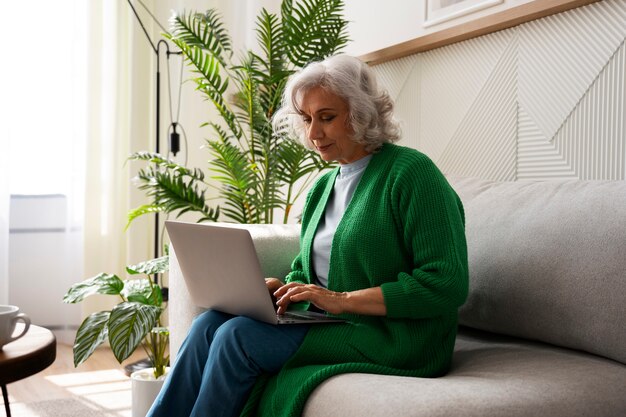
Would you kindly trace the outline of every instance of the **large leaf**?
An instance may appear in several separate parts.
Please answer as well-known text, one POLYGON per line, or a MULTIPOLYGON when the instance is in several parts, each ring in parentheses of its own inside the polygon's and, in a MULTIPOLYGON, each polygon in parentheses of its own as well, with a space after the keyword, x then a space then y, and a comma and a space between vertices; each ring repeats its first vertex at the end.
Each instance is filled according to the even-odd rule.
POLYGON ((124 294, 129 302, 135 302, 160 307, 163 302, 163 298, 161 288, 149 279, 133 279, 126 281, 126 285, 124 290, 124 294))
POLYGON ((68 303, 75 303, 80 302, 85 298, 91 295, 97 294, 112 295, 116 295, 120 294, 124 287, 124 283, 117 275, 102 273, 101 274, 73 285, 64 296, 63 302, 68 303))
POLYGON ((126 267, 127 272, 132 275, 141 274, 151 275, 161 273, 167 272, 169 269, 169 256, 163 256, 158 258, 145 261, 135 265, 130 265, 126 267))
POLYGON ((92 314, 85 319, 77 331, 75 342, 73 347, 74 363, 76 367, 82 363, 92 355, 96 348, 102 344, 106 340, 108 332, 107 322, 109 321, 110 311, 103 311, 92 314))
POLYGON ((116 306, 111 312, 108 324, 108 334, 111 347, 115 357, 120 363, 131 355, 144 338, 157 323, 158 318, 161 312, 161 308, 136 302, 125 302, 116 306))

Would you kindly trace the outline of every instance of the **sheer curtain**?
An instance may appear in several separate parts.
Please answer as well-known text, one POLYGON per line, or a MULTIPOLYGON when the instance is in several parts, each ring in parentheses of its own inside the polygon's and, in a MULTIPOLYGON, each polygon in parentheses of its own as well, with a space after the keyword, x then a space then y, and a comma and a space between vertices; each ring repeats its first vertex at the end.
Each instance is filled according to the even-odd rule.
MULTIPOLYGON (((0 304, 8 304, 8 250, 9 214, 9 196, 8 165, 8 152, 0 152, 0 304)), ((7 137, 2 133, 0 133, 0 149, 7 149, 7 137)), ((4 117, 0 115, 0 125, 4 125, 4 117)), ((5 114, 4 108, 0 108, 0 113, 5 114)), ((0 83, 1 88, 5 86, 0 83)))
POLYGON ((0 303, 16 304, 33 318, 33 323, 59 329, 72 325, 71 310, 60 302, 68 284, 77 279, 80 270, 72 267, 81 264, 77 259, 76 248, 80 249, 82 190, 80 186, 82 175, 82 155, 80 150, 85 138, 79 109, 84 107, 83 69, 85 25, 83 2, 79 0, 62 0, 54 2, 39 0, 3 3, 3 22, 0 26, 0 36, 11 53, 5 54, 0 69, 0 176, 0 303))
MULTIPOLYGON (((135 21, 131 10, 125 1, 89 2, 88 18, 90 25, 89 46, 87 125, 88 138, 86 153, 84 249, 84 268, 86 278, 102 272, 113 273, 123 278, 125 265, 151 258, 153 232, 149 218, 136 220, 126 232, 127 212, 142 203, 143 195, 130 183, 139 167, 137 163, 126 162, 128 157, 133 151, 148 150, 154 148, 152 125, 154 108, 153 83, 153 53, 135 21)), ((84 304, 83 315, 99 309, 109 308, 111 304, 110 297, 94 297, 84 304)))

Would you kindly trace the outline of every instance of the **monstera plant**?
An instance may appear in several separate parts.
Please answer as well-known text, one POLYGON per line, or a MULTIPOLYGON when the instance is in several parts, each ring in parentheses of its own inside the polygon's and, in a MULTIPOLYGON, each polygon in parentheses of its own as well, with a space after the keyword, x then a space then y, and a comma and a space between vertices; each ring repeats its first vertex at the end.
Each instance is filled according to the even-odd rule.
POLYGON ((205 144, 210 156, 208 175, 200 168, 189 168, 159 154, 148 152, 136 152, 129 159, 148 161, 148 166, 138 172, 138 185, 152 201, 129 212, 129 223, 138 216, 158 212, 175 213, 196 212, 200 221, 223 219, 240 223, 261 223, 288 222, 293 204, 309 186, 319 172, 329 166, 318 155, 291 138, 274 134, 271 119, 280 104, 287 78, 309 62, 322 59, 337 52, 347 43, 346 29, 347 21, 342 18, 343 2, 339 0, 283 0, 279 16, 262 9, 256 20, 258 51, 233 51, 231 40, 218 13, 214 9, 203 13, 192 12, 174 16, 171 21, 171 32, 164 35, 181 50, 185 60, 193 71, 196 88, 216 109, 219 117, 206 123, 211 130, 205 144), (217 188, 220 205, 210 202, 206 192, 211 188, 217 188))

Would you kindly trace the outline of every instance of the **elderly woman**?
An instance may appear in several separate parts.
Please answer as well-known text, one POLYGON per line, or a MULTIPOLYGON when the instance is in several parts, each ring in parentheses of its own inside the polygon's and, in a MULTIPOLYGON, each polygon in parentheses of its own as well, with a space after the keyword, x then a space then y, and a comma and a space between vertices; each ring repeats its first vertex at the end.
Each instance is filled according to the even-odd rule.
POLYGON ((323 175, 310 190, 302 215, 301 249, 284 281, 270 277, 265 282, 276 297, 279 314, 298 301, 348 320, 341 324, 276 326, 212 311, 200 315, 194 322, 177 361, 149 416, 235 416, 240 415, 299 416, 309 394, 324 380, 336 374, 352 372, 428 377, 443 375, 450 365, 457 330, 457 310, 468 294, 468 272, 463 210, 460 200, 433 162, 420 152, 393 144, 400 136, 393 118, 393 104, 387 93, 378 88, 373 72, 359 59, 341 55, 311 64, 293 76, 286 87, 283 107, 275 116, 276 127, 288 126, 326 161, 337 161, 340 167, 323 175))

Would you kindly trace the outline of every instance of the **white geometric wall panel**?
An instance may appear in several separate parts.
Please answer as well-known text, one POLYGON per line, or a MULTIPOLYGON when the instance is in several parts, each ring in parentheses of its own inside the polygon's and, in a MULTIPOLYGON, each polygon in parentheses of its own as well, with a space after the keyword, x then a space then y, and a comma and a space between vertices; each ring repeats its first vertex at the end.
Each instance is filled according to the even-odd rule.
POLYGON ((480 42, 468 41, 458 43, 421 54, 420 58, 421 64, 420 101, 422 110, 420 132, 422 151, 435 160, 439 158, 447 147, 449 142, 476 101, 502 56, 507 47, 512 41, 513 33, 506 31, 483 36, 480 42))
POLYGON ((454 176, 475 177, 500 181, 514 181, 516 177, 517 104, 516 99, 517 86, 516 81, 517 49, 517 39, 513 37, 463 119, 459 124, 450 141, 438 161, 441 170, 454 176))
POLYGON ((545 136, 521 105, 518 107, 518 129, 517 180, 556 179, 576 179, 577 175, 566 159, 561 153, 554 142, 547 140, 545 136))
POLYGON ((396 98, 396 113, 404 122, 404 144, 414 147, 429 155, 445 173, 501 180, 534 179, 626 179, 626 0, 606 0, 499 32, 383 64, 375 67, 381 81, 396 98))
POLYGON ((616 54, 612 57, 559 131, 554 139, 555 144, 580 179, 595 179, 622 180, 626 179, 626 44, 622 43, 616 54))
POLYGON ((380 84, 385 87, 386 90, 393 100, 397 100, 400 94, 409 82, 410 84, 409 77, 414 70, 418 60, 417 56, 413 55, 382 63, 376 69, 378 73, 377 78, 380 84))
POLYGON ((420 124, 420 118, 414 115, 422 115, 420 99, 420 88, 421 60, 413 59, 413 65, 410 72, 408 73, 405 85, 398 93, 396 100, 396 108, 395 115, 400 123, 402 131, 402 143, 406 146, 417 148, 421 147, 419 131, 420 124))
POLYGON ((391 61, 386 62, 376 67, 378 81, 387 91, 396 104, 395 112, 395 116, 401 124, 402 134, 402 143, 406 146, 417 148, 420 147, 418 131, 419 127, 419 123, 418 116, 422 113, 420 112, 419 97, 420 61, 416 55, 410 56, 391 61))
POLYGON ((618 48, 626 36, 626 0, 610 0, 598 4, 530 22, 519 27, 520 38, 519 91, 520 104, 532 118, 548 139, 552 139, 563 122, 572 111, 618 48))

